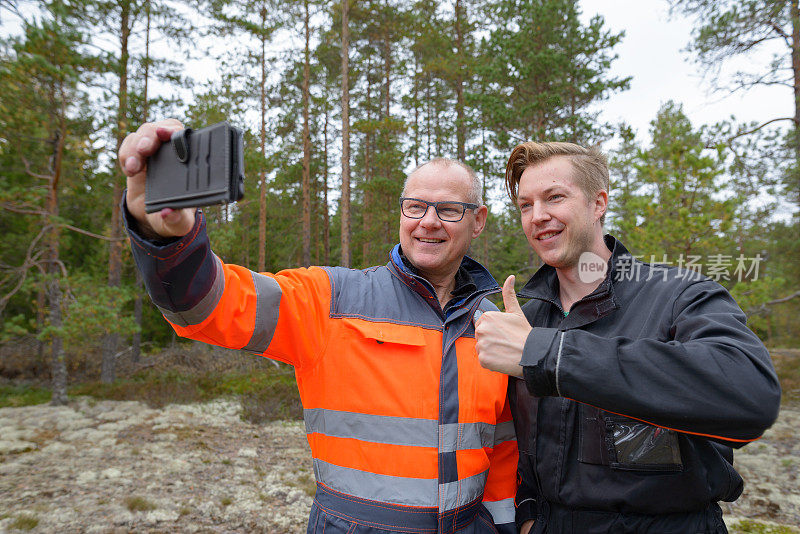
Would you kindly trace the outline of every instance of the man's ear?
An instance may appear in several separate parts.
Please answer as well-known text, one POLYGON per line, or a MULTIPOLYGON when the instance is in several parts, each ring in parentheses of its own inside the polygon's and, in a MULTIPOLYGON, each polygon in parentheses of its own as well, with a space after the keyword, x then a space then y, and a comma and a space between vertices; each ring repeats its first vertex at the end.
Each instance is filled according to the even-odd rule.
POLYGON ((475 219, 476 223, 473 231, 472 238, 473 239, 477 238, 482 232, 485 227, 488 215, 488 210, 487 206, 483 205, 475 210, 475 219))
POLYGON ((602 190, 597 193, 595 200, 595 221, 599 221, 606 213, 608 208, 608 191, 602 190))

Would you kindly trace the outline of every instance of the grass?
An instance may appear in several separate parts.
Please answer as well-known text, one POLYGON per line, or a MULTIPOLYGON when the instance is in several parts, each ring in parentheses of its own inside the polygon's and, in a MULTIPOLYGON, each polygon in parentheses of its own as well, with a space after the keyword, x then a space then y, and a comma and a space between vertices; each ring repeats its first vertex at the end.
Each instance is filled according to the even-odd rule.
MULTIPOLYGON (((302 411, 292 369, 284 364, 276 368, 274 362, 239 351, 219 348, 199 343, 184 343, 166 348, 156 353, 146 354, 137 362, 121 360, 116 369, 120 379, 110 384, 104 384, 94 378, 99 374, 99 367, 91 371, 84 368, 84 374, 70 373, 71 384, 68 390, 69 397, 88 396, 90 403, 100 400, 131 400, 143 402, 156 409, 169 404, 203 403, 219 397, 237 397, 241 399, 243 419, 258 423, 275 420, 302 418, 302 411)), ((6 381, 0 376, 0 407, 17 407, 46 403, 51 399, 49 384, 23 385, 6 381)), ((30 352, 34 348, 27 348, 24 352, 30 352)), ((0 364, 0 374, 5 368, 0 364)))
POLYGON ((792 350, 773 350, 772 357, 774 366, 782 387, 782 404, 800 405, 800 351, 792 350))
MULTIPOLYGON (((110 385, 96 381, 89 381, 73 385, 69 389, 70 396, 89 396, 95 399, 122 400, 139 400, 156 409, 168 404, 183 404, 205 402, 220 397, 238 397, 241 403, 243 419, 256 424, 279 420, 302 420, 302 409, 293 374, 287 367, 276 368, 268 361, 231 351, 217 355, 213 351, 218 349, 191 347, 165 352, 154 359, 159 365, 134 372, 110 385)), ((782 385, 784 405, 800 406, 800 350, 774 349, 772 353, 775 367, 782 385)), ((32 385, 0 385, 0 407, 19 407, 49 402, 51 396, 48 389, 32 385)))
POLYGON ((125 504, 127 509, 132 512, 144 512, 154 510, 157 508, 155 504, 144 498, 139 496, 130 496, 125 499, 125 504))
POLYGON ((730 528, 730 534, 796 534, 800 533, 799 531, 790 527, 784 526, 767 524, 752 520, 744 520, 734 523, 730 528))
POLYGON ((14 521, 9 525, 11 529, 22 530, 27 531, 32 530, 37 527, 39 523, 39 519, 33 515, 24 514, 16 517, 14 521))
POLYGON ((308 496, 314 498, 316 491, 316 482, 314 477, 306 473, 297 476, 296 480, 291 484, 300 489, 308 496))
POLYGON ((86 395, 101 399, 118 400, 140 400, 155 408, 170 404, 184 404, 209 401, 216 398, 230 396, 238 397, 242 405, 242 419, 255 423, 286 419, 302 419, 302 409, 293 375, 267 368, 249 372, 240 371, 188 373, 171 370, 159 372, 152 371, 140 373, 129 378, 116 381, 111 384, 88 382, 70 388, 70 395, 86 395))
POLYGON ((0 408, 9 407, 20 407, 41 404, 50 402, 51 398, 51 392, 47 389, 35 386, 27 385, 0 385, 0 408))

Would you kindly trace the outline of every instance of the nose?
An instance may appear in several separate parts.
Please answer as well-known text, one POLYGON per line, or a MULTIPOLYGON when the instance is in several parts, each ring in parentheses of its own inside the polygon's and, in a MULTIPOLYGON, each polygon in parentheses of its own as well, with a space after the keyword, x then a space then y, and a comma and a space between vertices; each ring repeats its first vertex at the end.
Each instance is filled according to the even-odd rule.
POLYGON ((435 208, 433 206, 429 206, 425 214, 418 224, 426 228, 436 228, 441 226, 441 221, 439 218, 435 208))
POLYGON ((547 209, 543 202, 534 202, 531 212, 531 222, 537 225, 543 223, 547 221, 551 218, 547 209))

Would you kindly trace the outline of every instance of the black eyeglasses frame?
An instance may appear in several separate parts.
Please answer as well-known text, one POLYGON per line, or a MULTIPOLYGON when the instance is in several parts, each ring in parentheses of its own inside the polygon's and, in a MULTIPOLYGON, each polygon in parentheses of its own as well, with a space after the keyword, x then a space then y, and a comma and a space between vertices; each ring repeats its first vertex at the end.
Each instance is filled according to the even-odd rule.
POLYGON ((467 209, 471 209, 473 210, 479 208, 480 206, 476 204, 457 201, 446 201, 432 202, 421 199, 410 197, 400 197, 399 201, 401 212, 405 217, 418 220, 424 218, 429 208, 433 206, 439 219, 445 222, 459 222, 462 220, 467 209), (456 220, 443 219, 439 211, 439 205, 443 204, 457 204, 462 206, 461 216, 456 220), (406 200, 411 200, 426 204, 426 211, 420 216, 416 217, 407 215, 403 210, 403 202, 406 200))

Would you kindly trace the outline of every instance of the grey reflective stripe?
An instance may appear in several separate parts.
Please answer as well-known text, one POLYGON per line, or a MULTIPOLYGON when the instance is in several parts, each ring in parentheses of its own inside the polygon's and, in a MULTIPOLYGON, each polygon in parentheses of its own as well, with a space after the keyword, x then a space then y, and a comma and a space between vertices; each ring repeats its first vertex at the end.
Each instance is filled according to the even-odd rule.
POLYGON ((513 523, 515 522, 515 513, 514 498, 509 498, 498 501, 483 501, 483 504, 491 514, 496 524, 513 523))
POLYGON ((438 505, 440 513, 461 506, 465 505, 479 498, 483 493, 488 474, 488 470, 483 472, 457 481, 439 485, 439 500, 438 505))
POLYGON ((160 307, 159 310, 169 322, 181 327, 185 327, 200 324, 209 317, 221 299, 225 285, 225 279, 222 264, 218 257, 214 254, 213 258, 215 262, 215 273, 211 288, 207 294, 202 298, 198 304, 186 311, 170 311, 160 307))
POLYGON ((515 429, 514 428, 513 421, 509 421, 497 424, 495 430, 493 447, 501 443, 508 441, 516 441, 515 429))
POLYGON ((313 460, 316 480, 337 491, 365 499, 414 506, 437 507, 437 480, 389 476, 343 467, 328 463, 318 459, 313 460))
POLYGON ((250 340, 243 349, 260 354, 266 350, 275 332, 279 316, 279 308, 282 292, 278 282, 270 277, 253 272, 251 272, 257 298, 254 330, 250 340))
POLYGON ((440 452, 453 452, 458 450, 477 449, 485 447, 493 447, 495 442, 495 426, 488 423, 453 423, 440 426, 440 452))
POLYGON ((358 439, 364 441, 387 444, 437 448, 437 430, 438 424, 436 420, 395 417, 331 410, 318 408, 304 410, 304 417, 307 434, 318 433, 328 436, 358 439))
POLYGON ((439 425, 433 420, 374 415, 318 408, 304 410, 304 416, 306 433, 318 433, 328 436, 357 439, 370 442, 387 444, 438 448, 443 453, 469 449, 492 448, 496 443, 514 439, 514 429, 511 423, 505 423, 498 427, 502 429, 503 435, 498 437, 495 425, 484 423, 459 423, 439 425))

